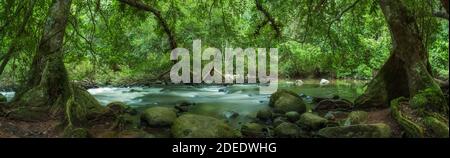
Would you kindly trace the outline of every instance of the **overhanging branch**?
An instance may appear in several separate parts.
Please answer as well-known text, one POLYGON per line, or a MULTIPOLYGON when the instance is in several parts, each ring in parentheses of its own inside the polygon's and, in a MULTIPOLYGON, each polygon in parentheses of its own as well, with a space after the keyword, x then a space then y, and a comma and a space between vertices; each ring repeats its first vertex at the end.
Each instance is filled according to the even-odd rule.
POLYGON ((162 16, 160 12, 160 11, 153 7, 144 3, 139 0, 118 0, 121 2, 128 5, 138 9, 150 12, 154 15, 166 34, 168 35, 170 45, 171 49, 173 49, 177 48, 177 44, 174 32, 171 30, 166 21, 162 16))

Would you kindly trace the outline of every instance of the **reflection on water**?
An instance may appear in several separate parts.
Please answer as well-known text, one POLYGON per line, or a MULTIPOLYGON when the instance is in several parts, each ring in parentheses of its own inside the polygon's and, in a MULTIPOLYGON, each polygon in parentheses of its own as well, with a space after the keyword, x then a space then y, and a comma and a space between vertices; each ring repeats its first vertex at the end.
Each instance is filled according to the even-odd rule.
MULTIPOLYGON (((151 106, 172 106, 182 102, 188 102, 194 104, 190 112, 224 118, 236 113, 242 116, 255 115, 256 111, 267 106, 270 95, 262 95, 258 93, 260 86, 253 84, 246 85, 237 85, 221 86, 205 85, 199 86, 179 85, 144 87, 132 87, 126 88, 110 87, 106 87, 90 89, 88 91, 97 98, 103 106, 112 101, 119 101, 124 102, 134 107, 143 108, 151 106)), ((279 89, 287 89, 297 93, 315 97, 331 97, 334 95, 338 95, 343 98, 353 101, 357 96, 363 92, 363 82, 359 81, 345 80, 339 80, 333 81, 328 85, 324 86, 320 86, 318 80, 306 80, 303 85, 299 86, 294 85, 291 81, 281 81, 279 85, 279 89)), ((14 96, 14 92, 0 92, 10 100, 14 96)))

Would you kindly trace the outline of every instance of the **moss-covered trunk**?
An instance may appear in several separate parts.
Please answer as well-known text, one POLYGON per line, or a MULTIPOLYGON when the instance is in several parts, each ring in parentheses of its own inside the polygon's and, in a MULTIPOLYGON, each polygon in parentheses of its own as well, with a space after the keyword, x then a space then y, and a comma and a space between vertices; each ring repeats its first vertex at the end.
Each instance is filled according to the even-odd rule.
POLYGON ((63 45, 64 37, 68 19, 70 14, 71 0, 53 0, 46 21, 41 39, 30 69, 28 81, 22 87, 10 104, 11 109, 8 113, 9 118, 31 121, 42 120, 53 118, 64 120, 64 122, 71 127, 74 125, 82 125, 88 118, 90 113, 100 108, 99 102, 83 89, 69 82, 68 75, 63 60, 64 56, 63 45))
MULTIPOLYGON (((391 56, 382 68, 379 73, 369 84, 367 89, 363 95, 358 98, 355 102, 356 108, 384 107, 388 107, 391 100, 400 97, 412 97, 421 92, 427 89, 433 89, 435 92, 434 97, 443 98, 443 94, 439 87, 434 81, 429 71, 427 51, 424 46, 422 37, 419 32, 415 17, 413 17, 410 10, 403 4, 401 0, 379 0, 379 3, 389 27, 391 34, 392 42, 393 46, 391 56)), ((439 105, 430 105, 433 111, 438 111, 441 113, 448 113, 448 107, 445 102, 444 102, 439 105)))

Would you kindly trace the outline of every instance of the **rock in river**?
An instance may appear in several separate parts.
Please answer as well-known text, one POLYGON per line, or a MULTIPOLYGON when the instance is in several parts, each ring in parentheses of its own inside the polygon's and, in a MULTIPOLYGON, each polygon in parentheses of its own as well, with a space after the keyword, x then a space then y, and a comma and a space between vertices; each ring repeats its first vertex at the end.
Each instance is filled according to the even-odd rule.
POLYGON ((283 114, 287 112, 294 111, 298 112, 300 114, 306 112, 306 106, 302 99, 296 94, 292 92, 284 90, 278 90, 278 91, 272 94, 270 98, 269 105, 269 106, 273 107, 275 112, 279 113, 283 113, 283 114))
POLYGON ((175 110, 176 109, 165 107, 151 107, 153 108, 149 108, 144 111, 141 116, 141 119, 147 122, 149 126, 158 127, 160 127, 171 126, 177 116, 175 110))
POLYGON ((271 120, 273 115, 271 109, 267 108, 265 108, 258 110, 258 111, 256 115, 256 117, 262 121, 267 121, 271 120))
POLYGON ((171 128, 172 135, 176 138, 229 138, 240 137, 240 132, 235 130, 223 121, 212 117, 192 114, 184 114, 176 119, 173 124, 171 128))

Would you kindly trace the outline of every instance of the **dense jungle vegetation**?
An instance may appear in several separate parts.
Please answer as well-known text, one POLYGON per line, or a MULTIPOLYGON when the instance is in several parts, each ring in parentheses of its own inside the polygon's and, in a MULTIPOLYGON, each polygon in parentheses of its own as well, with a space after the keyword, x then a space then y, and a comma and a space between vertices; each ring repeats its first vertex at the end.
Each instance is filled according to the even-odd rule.
POLYGON ((169 127, 172 133, 169 137, 317 137, 448 137, 449 19, 448 0, 216 0, 12 0, 0 0, 0 91, 15 91, 14 97, 7 102, 0 94, 0 121, 39 121, 42 128, 55 127, 54 135, 45 135, 49 137, 122 137, 146 137, 154 131, 146 126, 169 127), (142 112, 116 101, 103 107, 86 89, 100 86, 151 86, 155 84, 171 82, 168 73, 174 63, 170 59, 170 51, 176 48, 192 49, 192 42, 197 39, 202 40, 202 48, 215 47, 223 50, 227 48, 279 48, 279 75, 282 80, 329 79, 348 79, 367 80, 363 92, 354 100, 349 101, 338 97, 322 98, 314 96, 312 103, 303 103, 307 98, 286 90, 280 90, 270 96, 269 109, 260 109, 255 117, 264 123, 252 123, 238 126, 239 133, 213 118, 182 113, 186 104, 177 104, 178 113, 160 107, 142 112), (220 129, 219 134, 203 135, 194 132, 187 135, 182 131, 191 127, 190 120, 208 121, 212 131, 220 129), (323 119, 330 111, 345 111, 345 120, 339 120, 338 114, 333 113, 333 121, 323 119), (259 135, 264 128, 273 128, 275 135, 259 135), (348 135, 354 130, 362 130, 363 135, 348 135), (289 132, 293 127, 295 131, 308 131, 306 135, 289 132), (165 114, 156 123, 151 121, 159 114, 165 114), (374 121, 379 114, 384 114, 381 123, 374 121), (115 133, 109 133, 95 129, 114 129, 115 133), (369 121, 357 121, 368 114, 369 121), (47 120, 61 120, 55 126, 47 120), (274 121, 281 115, 282 123, 274 121))

